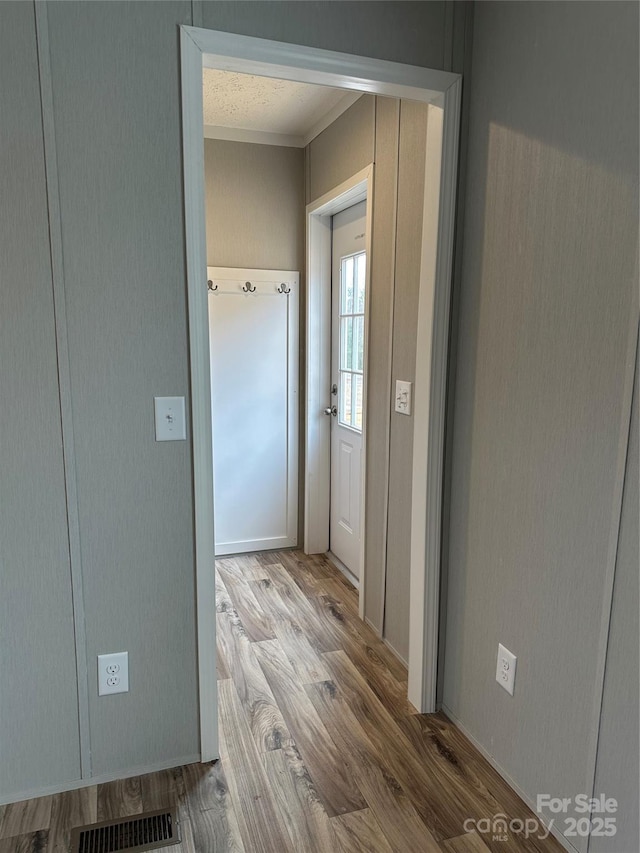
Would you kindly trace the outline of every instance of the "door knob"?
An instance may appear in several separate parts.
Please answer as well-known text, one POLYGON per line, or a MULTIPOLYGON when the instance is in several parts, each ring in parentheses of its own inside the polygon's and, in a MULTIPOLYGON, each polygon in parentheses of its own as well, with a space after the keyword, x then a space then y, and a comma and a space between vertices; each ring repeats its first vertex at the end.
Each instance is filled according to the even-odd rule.
POLYGON ((336 404, 331 406, 324 409, 324 414, 328 416, 332 416, 336 417, 337 415, 337 408, 336 404))

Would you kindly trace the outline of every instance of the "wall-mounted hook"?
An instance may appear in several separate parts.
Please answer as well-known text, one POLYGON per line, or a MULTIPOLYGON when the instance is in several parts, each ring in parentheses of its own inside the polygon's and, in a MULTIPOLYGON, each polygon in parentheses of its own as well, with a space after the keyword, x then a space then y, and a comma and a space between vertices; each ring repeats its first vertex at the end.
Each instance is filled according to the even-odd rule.
POLYGON ((286 294, 290 293, 291 289, 287 284, 283 282, 279 285, 277 289, 279 293, 286 294))
POLYGON ((256 286, 251 283, 250 281, 246 281, 243 287, 243 291, 247 293, 252 293, 256 291, 256 286))
POLYGON ((214 287, 213 281, 209 279, 207 282, 208 290, 208 291, 212 292, 216 292, 218 289, 218 285, 217 283, 214 287))

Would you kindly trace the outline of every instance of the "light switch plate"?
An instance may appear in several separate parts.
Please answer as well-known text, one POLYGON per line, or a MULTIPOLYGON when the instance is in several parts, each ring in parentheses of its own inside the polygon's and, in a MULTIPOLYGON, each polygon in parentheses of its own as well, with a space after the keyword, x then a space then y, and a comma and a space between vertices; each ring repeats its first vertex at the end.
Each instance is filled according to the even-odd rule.
POLYGON ((156 441, 186 440, 185 409, 185 397, 154 397, 155 417, 155 435, 156 441))
POLYGON ((395 412, 406 415, 410 415, 412 406, 412 383, 407 381, 396 380, 395 393, 395 412))

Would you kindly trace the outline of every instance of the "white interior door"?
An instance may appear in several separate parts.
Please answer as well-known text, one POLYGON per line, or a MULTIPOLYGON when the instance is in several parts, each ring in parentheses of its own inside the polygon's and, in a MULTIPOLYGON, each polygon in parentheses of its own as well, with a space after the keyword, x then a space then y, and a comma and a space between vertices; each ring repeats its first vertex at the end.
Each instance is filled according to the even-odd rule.
POLYGON ((363 201, 333 216, 332 249, 332 310, 331 407, 331 477, 330 550, 356 578, 360 578, 361 477, 364 376, 365 306, 365 271, 366 267, 365 236, 366 202, 363 201))
POLYGON ((290 547, 297 545, 298 489, 298 298, 299 274, 288 271, 244 270, 209 267, 208 271, 209 285, 209 315, 214 478, 215 548, 217 555, 290 547))

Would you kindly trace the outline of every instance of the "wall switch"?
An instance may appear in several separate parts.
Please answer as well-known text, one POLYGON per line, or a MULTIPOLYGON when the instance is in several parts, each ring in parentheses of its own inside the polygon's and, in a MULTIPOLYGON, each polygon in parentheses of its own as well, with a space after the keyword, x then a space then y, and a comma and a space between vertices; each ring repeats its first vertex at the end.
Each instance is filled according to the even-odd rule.
POLYGON ((157 441, 186 440, 185 414, 185 397, 154 397, 155 419, 155 437, 157 441))
POLYGON ((514 696, 515 679, 516 671, 517 657, 513 654, 500 643, 498 649, 496 676, 496 680, 510 695, 514 696))
POLYGON ((99 696, 127 692, 129 691, 128 663, 128 652, 98 655, 98 692, 99 696))
POLYGON ((412 395, 412 383, 407 381, 396 380, 395 393, 395 412, 406 415, 411 415, 412 395))

